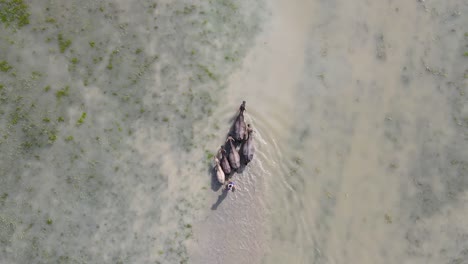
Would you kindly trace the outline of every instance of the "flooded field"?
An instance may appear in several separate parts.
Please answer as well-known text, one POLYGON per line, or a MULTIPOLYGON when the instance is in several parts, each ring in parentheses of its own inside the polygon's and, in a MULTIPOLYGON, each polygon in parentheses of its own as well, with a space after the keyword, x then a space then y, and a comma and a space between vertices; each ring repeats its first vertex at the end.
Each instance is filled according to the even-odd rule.
POLYGON ((468 4, 463 0, 323 1, 243 1, 42 1, 0 0, 0 263, 430 263, 468 263, 468 65, 468 4), (253 160, 242 172, 233 176, 239 190, 227 194, 211 176, 212 159, 225 139, 241 101, 246 100, 246 122, 252 124, 257 151, 253 160))

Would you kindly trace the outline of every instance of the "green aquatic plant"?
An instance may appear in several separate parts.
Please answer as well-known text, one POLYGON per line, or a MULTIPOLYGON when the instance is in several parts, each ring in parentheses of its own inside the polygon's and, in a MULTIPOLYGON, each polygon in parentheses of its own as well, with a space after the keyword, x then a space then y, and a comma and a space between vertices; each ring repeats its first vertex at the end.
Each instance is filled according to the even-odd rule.
POLYGON ((66 137, 65 140, 67 142, 73 141, 74 139, 74 137, 70 135, 71 136, 66 137))
POLYGON ((212 79, 213 80, 217 80, 217 78, 215 74, 211 71, 210 71, 208 67, 203 65, 198 65, 198 67, 202 69, 208 77, 212 79))
POLYGON ((0 61, 0 71, 5 72, 7 72, 11 70, 12 68, 13 67, 9 65, 7 61, 3 60, 4 61, 0 61))
POLYGON ((223 58, 227 61, 231 61, 234 62, 235 60, 235 58, 227 55, 223 58))
POLYGON ((12 24, 16 24, 19 28, 29 24, 29 17, 30 15, 28 11, 28 6, 21 0, 0 0, 0 21, 8 27, 12 24))
POLYGON ((48 23, 56 23, 56 20, 54 18, 50 17, 46 18, 45 22, 48 23))
POLYGON ((69 94, 69 86, 67 86, 62 89, 57 91, 56 94, 55 93, 57 99, 61 99, 62 97, 70 95, 69 94))
POLYGON ((67 39, 66 40, 60 32, 57 39, 58 39, 59 49, 61 53, 63 53, 70 47, 72 43, 71 40, 67 39))
POLYGON ((32 71, 31 75, 31 79, 32 79, 34 80, 39 78, 42 77, 42 73, 36 71, 32 71))
POLYGON ((44 86, 44 91, 47 92, 51 89, 50 85, 49 85, 45 87, 44 86))
POLYGON ((207 150, 205 150, 205 152, 206 160, 209 161, 214 157, 214 154, 211 152, 207 150))
POLYGON ((95 42, 94 41, 90 41, 89 44, 91 48, 94 48, 95 46, 95 42))
POLYGON ((3 205, 4 205, 6 200, 8 197, 8 193, 4 192, 2 196, 0 196, 0 204, 3 205))
POLYGON ((71 59, 71 63, 75 65, 79 62, 78 58, 74 57, 71 59))
MULTIPOLYGON (((114 56, 118 54, 119 52, 119 50, 113 50, 109 57, 109 59, 108 64, 106 68, 109 70, 112 70, 113 68, 113 62, 114 56)), ((103 59, 101 58, 100 58, 101 60, 103 59)))
POLYGON ((96 64, 104 59, 101 57, 95 57, 94 59, 93 57, 93 62, 96 64))
POLYGON ((21 119, 25 116, 19 112, 22 110, 18 108, 16 108, 16 111, 12 113, 10 117, 11 117, 10 124, 12 125, 16 125, 19 121, 21 119))
POLYGON ((86 119, 87 113, 85 112, 83 112, 81 116, 77 121, 77 125, 79 125, 83 124, 85 119, 86 119))
POLYGON ((238 10, 238 6, 235 3, 235 1, 223 0, 219 2, 221 3, 219 4, 221 4, 233 10, 233 11, 237 11, 238 10))
POLYGON ((49 218, 49 220, 48 218, 46 222, 47 224, 48 225, 52 225, 53 221, 53 220, 49 218))
POLYGON ((52 132, 49 132, 49 133, 48 137, 49 141, 54 142, 57 138, 56 134, 52 132))
POLYGON ((184 8, 183 13, 187 15, 187 14, 191 14, 196 8, 196 6, 194 5, 189 5, 191 6, 186 5, 184 8))

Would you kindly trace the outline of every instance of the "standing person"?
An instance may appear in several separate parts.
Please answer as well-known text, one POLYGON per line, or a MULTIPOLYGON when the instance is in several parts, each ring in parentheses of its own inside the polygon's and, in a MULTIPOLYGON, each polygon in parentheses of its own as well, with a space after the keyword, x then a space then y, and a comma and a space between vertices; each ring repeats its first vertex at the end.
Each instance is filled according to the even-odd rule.
POLYGON ((236 188, 235 183, 233 181, 229 181, 226 187, 226 190, 234 192, 236 188))

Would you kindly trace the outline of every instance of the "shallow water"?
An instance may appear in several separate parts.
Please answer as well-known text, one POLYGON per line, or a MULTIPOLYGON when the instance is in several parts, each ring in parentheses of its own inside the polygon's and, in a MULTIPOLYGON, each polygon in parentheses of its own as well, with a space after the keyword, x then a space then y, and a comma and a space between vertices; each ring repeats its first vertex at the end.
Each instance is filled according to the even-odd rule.
POLYGON ((24 26, 16 20, 0 25, 0 58, 0 263, 467 263, 468 157, 467 59, 468 45, 468 6, 462 0, 436 1, 269 1, 136 1, 25 1, 30 23, 24 26), (211 157, 223 142, 241 101, 247 100, 246 121, 254 126, 257 151, 253 162, 233 178, 240 188, 234 193, 226 193, 210 178, 211 157))

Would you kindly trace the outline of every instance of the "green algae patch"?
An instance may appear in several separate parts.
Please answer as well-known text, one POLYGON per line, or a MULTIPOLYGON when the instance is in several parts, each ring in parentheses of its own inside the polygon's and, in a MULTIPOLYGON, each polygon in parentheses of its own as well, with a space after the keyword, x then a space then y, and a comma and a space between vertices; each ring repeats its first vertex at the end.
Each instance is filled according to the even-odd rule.
POLYGON ((87 115, 86 112, 83 112, 81 116, 77 121, 77 124, 78 126, 84 123, 85 120, 87 115))
POLYGON ((208 150, 205 150, 206 161, 208 162, 212 159, 213 159, 214 156, 215 155, 208 150))
POLYGON ((2 196, 0 196, 0 203, 3 207, 5 204, 5 202, 8 197, 8 193, 4 192, 2 196))
POLYGON ((211 79, 215 81, 218 79, 214 73, 210 70, 209 69, 207 66, 202 65, 198 65, 199 68, 203 70, 206 75, 211 79))
POLYGON ((71 40, 67 39, 66 40, 60 32, 58 35, 58 43, 60 52, 63 53, 70 47, 72 43, 71 40))
POLYGON ((109 62, 106 68, 109 70, 112 70, 113 69, 112 58, 109 60, 109 62))
POLYGON ((56 21, 53 17, 49 17, 47 18, 46 18, 45 22, 48 23, 50 23, 55 24, 56 22, 56 21))
POLYGON ((69 86, 64 87, 63 89, 59 90, 55 93, 57 99, 61 99, 62 97, 70 95, 69 94, 69 86))
POLYGON ((29 17, 30 15, 28 11, 28 6, 21 0, 0 0, 0 21, 7 27, 15 23, 17 27, 22 27, 29 24, 29 17))
POLYGON ((21 112, 21 108, 17 107, 15 111, 10 115, 10 123, 11 125, 15 125, 19 123, 18 122, 24 118, 24 114, 21 112))
POLYGON ((115 55, 119 53, 118 52, 117 50, 114 50, 111 54, 109 58, 109 60, 106 68, 109 70, 112 70, 113 68, 113 60, 115 55))
POLYGON ((34 70, 31 74, 31 79, 34 80, 38 79, 42 77, 42 73, 35 71, 34 70))
POLYGON ((51 143, 52 143, 57 139, 57 135, 53 132, 49 132, 48 137, 48 138, 50 142, 51 143))
POLYGON ((0 61, 0 71, 5 72, 7 72, 11 70, 12 68, 12 66, 7 63, 9 62, 5 61, 0 61))

